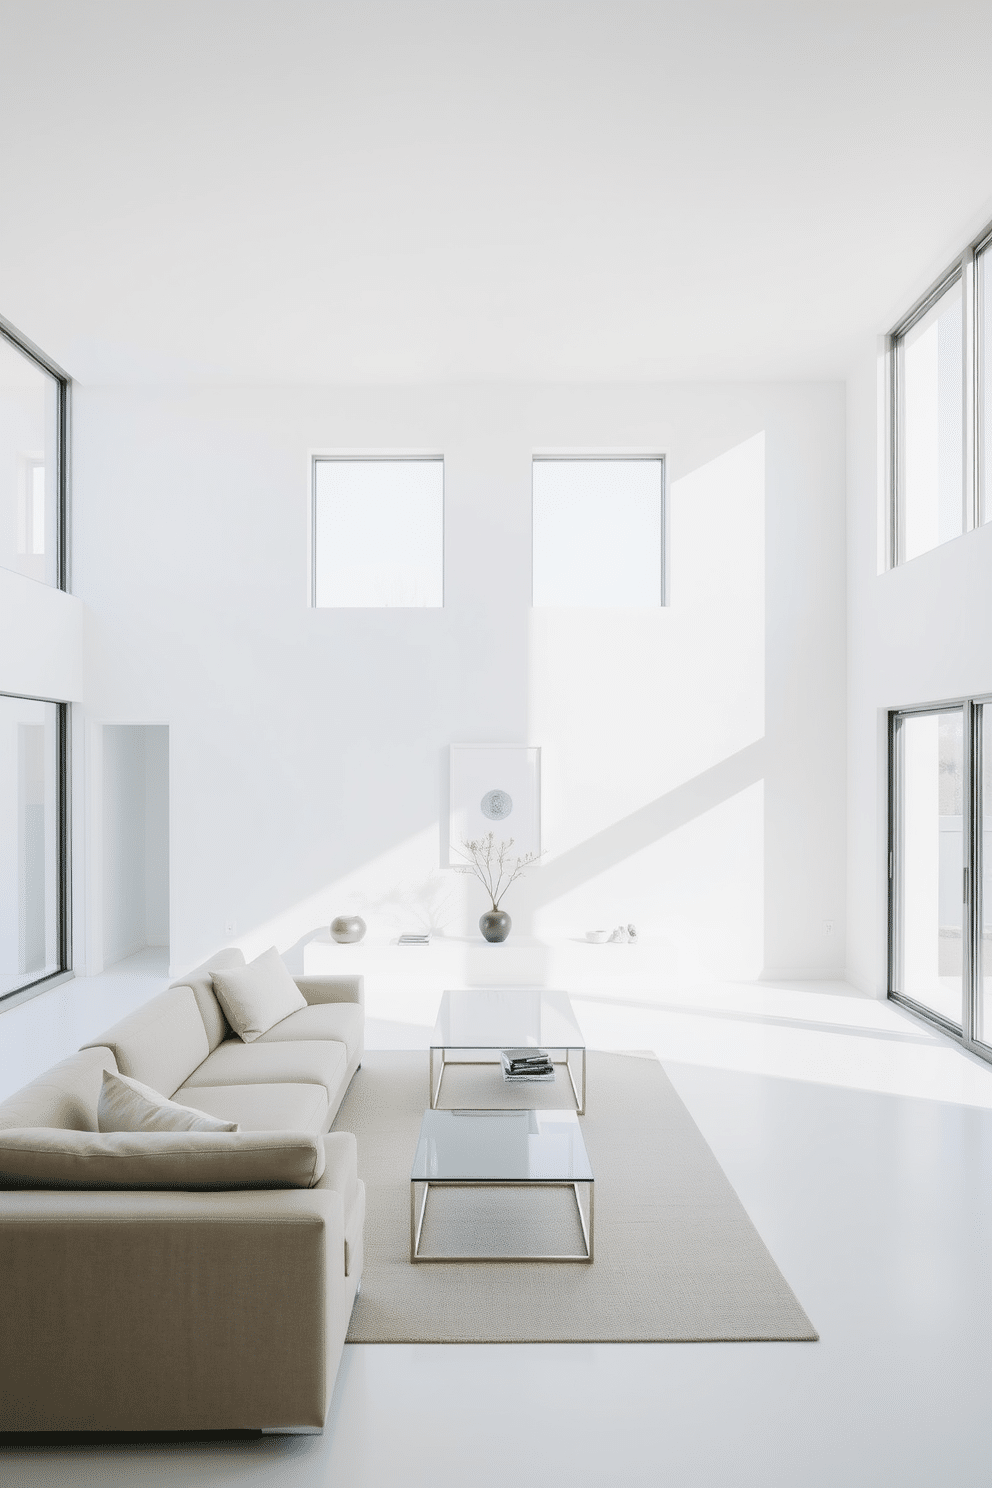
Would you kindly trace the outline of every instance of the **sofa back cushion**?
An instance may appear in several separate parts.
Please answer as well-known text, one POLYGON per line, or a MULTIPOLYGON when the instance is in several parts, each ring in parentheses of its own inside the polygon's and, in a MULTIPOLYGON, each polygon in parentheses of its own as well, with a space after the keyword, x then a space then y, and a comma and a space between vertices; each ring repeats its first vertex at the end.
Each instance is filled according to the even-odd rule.
POLYGON ((120 1021, 99 1038, 91 1041, 83 1047, 104 1046, 112 1051, 120 1073, 140 1081, 169 1097, 207 1057, 210 1052, 206 1033, 195 995, 189 986, 178 986, 163 992, 120 1021))
POLYGON ((309 1188, 318 1182, 325 1169, 325 1148, 319 1135, 287 1132, 186 1132, 96 1133, 45 1128, 18 1128, 0 1131, 0 1189, 37 1189, 218 1190, 272 1188, 309 1188))
POLYGON ((211 973, 215 970, 234 969, 245 965, 244 954, 237 948, 227 948, 218 952, 202 965, 174 983, 174 987, 187 986, 192 989, 198 1005, 207 1036, 209 1048, 211 1052, 230 1036, 231 1030, 213 989, 211 973))
POLYGON ((98 1130, 97 1110, 104 1070, 115 1072, 117 1067, 114 1055, 107 1046, 89 1047, 60 1062, 0 1103, 0 1130, 21 1127, 46 1127, 92 1131, 98 1130))

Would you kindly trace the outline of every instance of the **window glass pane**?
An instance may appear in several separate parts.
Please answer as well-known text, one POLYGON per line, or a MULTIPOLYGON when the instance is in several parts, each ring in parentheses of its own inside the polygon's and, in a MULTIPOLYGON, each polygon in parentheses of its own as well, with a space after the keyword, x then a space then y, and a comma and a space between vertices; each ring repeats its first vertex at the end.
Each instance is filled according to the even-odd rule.
POLYGON ((979 472, 981 499, 981 518, 983 522, 992 520, 992 250, 985 250, 976 259, 976 277, 979 314, 978 332, 979 384, 978 436, 979 446, 979 472))
POLYGON ((439 607, 443 606, 443 462, 439 460, 327 460, 316 460, 314 498, 314 602, 317 607, 439 607))
POLYGON ((0 696, 0 995, 7 994, 62 969, 60 962, 60 862, 58 710, 57 704, 0 696))
POLYGON ((0 335, 0 565, 52 585, 58 585, 58 483, 57 452, 59 433, 59 381, 0 335))
POLYGON ((961 285, 959 280, 950 286, 928 312, 898 339, 899 502, 900 559, 908 560, 961 534, 963 527, 963 393, 961 285))
POLYGON ((899 941, 892 987, 960 1028, 962 1011, 964 914, 963 895, 964 848, 963 843, 964 778, 963 765, 963 711, 957 709, 933 715, 901 717, 898 726, 899 783, 896 880, 898 899, 897 922, 899 941))
POLYGON ((533 605, 552 607, 658 607, 662 601, 662 461, 658 459, 541 459, 533 463, 533 605))

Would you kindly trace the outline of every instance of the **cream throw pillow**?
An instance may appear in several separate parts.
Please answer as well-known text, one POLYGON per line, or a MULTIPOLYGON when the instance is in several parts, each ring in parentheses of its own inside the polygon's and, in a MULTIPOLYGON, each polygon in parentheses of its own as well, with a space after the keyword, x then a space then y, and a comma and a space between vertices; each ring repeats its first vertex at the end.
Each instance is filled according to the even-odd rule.
POLYGON ((195 1109, 173 1101, 137 1080, 104 1070, 97 1111, 98 1130, 102 1133, 129 1132, 238 1132, 238 1123, 226 1122, 195 1109))
POLYGON ((286 968, 276 948, 272 947, 245 967, 216 970, 211 973, 213 988, 232 1028, 247 1043, 253 1042, 287 1016, 306 1007, 307 1003, 286 968))

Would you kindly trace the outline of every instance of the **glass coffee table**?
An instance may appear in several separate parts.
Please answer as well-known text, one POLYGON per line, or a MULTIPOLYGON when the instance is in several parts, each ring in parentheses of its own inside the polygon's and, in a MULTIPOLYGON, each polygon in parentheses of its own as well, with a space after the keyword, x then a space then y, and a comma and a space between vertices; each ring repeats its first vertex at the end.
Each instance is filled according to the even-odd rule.
POLYGON ((431 1041, 429 1064, 430 1108, 436 1109, 447 1064, 491 1062, 487 1057, 509 1048, 531 1047, 544 1049, 568 1074, 578 1114, 584 1114, 586 1101, 586 1045, 566 992, 543 989, 476 988, 444 991, 431 1041), (452 1053, 473 1057, 452 1059, 452 1053), (573 1067, 573 1055, 579 1070, 573 1067))
POLYGON ((410 1261, 593 1261, 594 1179, 575 1110, 440 1110, 425 1110, 411 1173, 410 1261), (469 1253, 422 1254, 421 1245, 429 1195, 435 1189, 461 1189, 530 1190, 573 1189, 583 1248, 577 1252, 504 1252, 490 1248, 495 1228, 489 1214, 475 1227, 480 1244, 469 1253))

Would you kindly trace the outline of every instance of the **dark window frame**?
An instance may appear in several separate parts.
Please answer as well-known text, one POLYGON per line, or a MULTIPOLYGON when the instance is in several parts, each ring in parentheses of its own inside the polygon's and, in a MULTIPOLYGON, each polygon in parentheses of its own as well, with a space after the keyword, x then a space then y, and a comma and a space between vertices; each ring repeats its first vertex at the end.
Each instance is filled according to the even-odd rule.
POLYGON ((53 587, 68 593, 70 587, 70 431, 71 379, 65 371, 5 319, 0 316, 0 337, 56 381, 57 393, 56 469, 55 474, 56 498, 56 547, 57 581, 53 587))
POLYGON ((57 854, 56 868, 58 933, 57 937, 59 965, 55 970, 0 995, 0 1009, 12 999, 22 999, 28 992, 32 995, 63 978, 72 970, 71 939, 71 816, 69 782, 70 778, 70 704, 63 701, 21 693, 0 692, 0 698, 45 703, 56 707, 56 764, 57 774, 55 798, 58 817, 56 832, 57 854))

